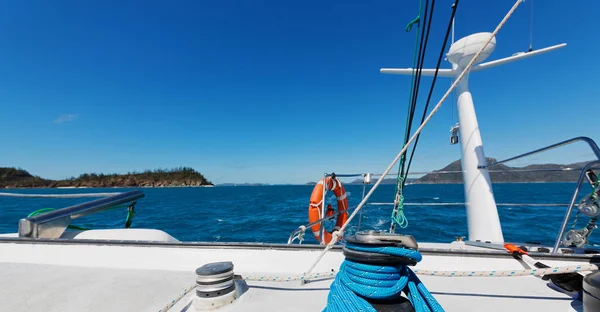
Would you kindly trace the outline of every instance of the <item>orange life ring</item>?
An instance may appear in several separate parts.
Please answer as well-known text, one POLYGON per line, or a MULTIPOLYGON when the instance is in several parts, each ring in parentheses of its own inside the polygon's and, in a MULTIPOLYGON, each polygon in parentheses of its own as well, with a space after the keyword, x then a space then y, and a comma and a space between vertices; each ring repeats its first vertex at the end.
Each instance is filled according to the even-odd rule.
MULTIPOLYGON (((327 177, 324 183, 322 178, 315 186, 310 199, 310 203, 308 211, 309 217, 309 222, 312 223, 321 219, 321 212, 323 208, 324 199, 323 196, 323 188, 325 184, 327 190, 332 190, 337 199, 337 210, 339 214, 337 216, 334 231, 342 227, 348 218, 348 202, 345 189, 339 179, 334 177, 327 177)), ((323 231, 324 239, 320 240, 321 222, 312 226, 311 228, 316 239, 320 242, 322 241, 327 245, 332 239, 332 232, 325 230, 323 231)), ((330 216, 335 212, 332 210, 330 205, 326 215, 330 216)))

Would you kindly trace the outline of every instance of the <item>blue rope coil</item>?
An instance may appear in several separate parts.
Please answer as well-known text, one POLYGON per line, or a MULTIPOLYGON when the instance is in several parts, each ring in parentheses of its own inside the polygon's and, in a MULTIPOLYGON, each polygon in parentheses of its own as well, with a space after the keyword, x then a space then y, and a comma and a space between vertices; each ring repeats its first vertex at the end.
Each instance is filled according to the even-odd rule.
MULTIPOLYGON (((342 264, 338 273, 330 288, 327 305, 324 311, 329 312, 354 311, 377 312, 366 299, 376 299, 381 300, 397 298, 404 292, 416 312, 443 312, 444 310, 427 289, 412 270, 406 265, 383 266, 360 263, 347 259, 342 264)), ((397 247, 371 247, 346 243, 345 247, 352 250, 405 257, 418 262, 423 258, 419 251, 397 247)))

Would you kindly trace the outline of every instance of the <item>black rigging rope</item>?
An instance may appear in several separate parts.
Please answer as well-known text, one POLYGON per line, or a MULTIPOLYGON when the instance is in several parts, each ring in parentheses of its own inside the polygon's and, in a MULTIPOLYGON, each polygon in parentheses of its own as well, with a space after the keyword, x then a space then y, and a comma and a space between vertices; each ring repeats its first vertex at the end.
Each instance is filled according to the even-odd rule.
MULTIPOLYGON (((424 26, 427 22, 427 26, 421 28, 421 34, 420 38, 417 62, 415 72, 413 79, 413 91, 409 108, 407 123, 407 127, 405 131, 404 145, 407 143, 410 137, 414 116, 416 108, 421 77, 427 45, 435 0, 432 0, 431 12, 429 9, 429 0, 425 0, 425 7, 422 21, 424 26), (428 10, 429 12, 429 17, 427 17, 428 10)), ((407 156, 403 155, 400 164, 400 176, 404 176, 405 171, 406 157, 407 156)))
MULTIPOLYGON (((451 30, 456 11, 458 6, 459 0, 456 0, 452 7, 452 11, 451 15, 446 32, 443 44, 440 51, 435 71, 430 89, 428 95, 424 110, 422 116, 421 120, 421 124, 423 123, 427 115, 427 111, 429 106, 437 78, 442 59, 443 59, 445 50, 447 43, 451 30)), ((406 174, 409 171, 414 155, 420 136, 420 132, 416 137, 406 169, 406 174)), ((406 180, 403 180, 403 187, 404 185, 406 180)))

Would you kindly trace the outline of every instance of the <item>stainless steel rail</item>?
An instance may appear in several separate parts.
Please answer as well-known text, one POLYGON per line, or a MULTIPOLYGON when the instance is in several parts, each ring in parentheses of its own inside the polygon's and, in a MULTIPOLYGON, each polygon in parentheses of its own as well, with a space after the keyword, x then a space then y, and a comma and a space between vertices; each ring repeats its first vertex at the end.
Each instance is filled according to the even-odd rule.
POLYGON ((556 253, 558 250, 569 220, 576 201, 579 194, 580 189, 586 175, 586 171, 600 164, 600 160, 596 160, 589 163, 583 168, 578 179, 577 185, 572 197, 569 205, 566 212, 559 232, 553 248, 552 253, 556 253))
MULTIPOLYGON (((572 168, 568 167, 566 168, 548 168, 530 169, 526 169, 522 168, 522 169, 499 170, 488 170, 489 173, 494 173, 517 172, 550 172, 573 171, 578 171, 583 168, 572 168)), ((451 171, 438 171, 420 172, 416 172, 408 173, 408 175, 423 175, 432 173, 439 174, 463 173, 463 171, 453 170, 451 171)), ((498 163, 494 163, 494 165, 496 164, 498 163)))
POLYGON ((88 193, 66 194, 38 194, 16 193, 10 193, 0 192, 0 197, 8 197, 31 198, 71 198, 100 197, 104 197, 116 195, 121 194, 120 192, 104 193, 88 193))
MULTIPOLYGON (((521 207, 568 207, 570 204, 552 203, 496 203, 496 206, 521 207)), ((450 202, 428 203, 406 203, 406 202, 402 204, 405 206, 463 206, 466 204, 463 202, 450 202)), ((367 205, 376 206, 390 206, 395 204, 393 203, 375 202, 373 203, 367 203, 367 205)))
POLYGON ((543 152, 563 146, 582 141, 588 144, 598 160, 600 160, 600 149, 597 145, 591 138, 587 137, 578 137, 567 140, 558 143, 523 154, 493 163, 488 164, 488 168, 493 166, 511 161, 543 152))
POLYGON ((18 231, 19 237, 40 238, 59 238, 69 225, 72 220, 94 213, 99 212, 118 205, 134 201, 145 196, 140 190, 134 190, 80 204, 52 211, 31 217, 25 218, 19 220, 18 231))

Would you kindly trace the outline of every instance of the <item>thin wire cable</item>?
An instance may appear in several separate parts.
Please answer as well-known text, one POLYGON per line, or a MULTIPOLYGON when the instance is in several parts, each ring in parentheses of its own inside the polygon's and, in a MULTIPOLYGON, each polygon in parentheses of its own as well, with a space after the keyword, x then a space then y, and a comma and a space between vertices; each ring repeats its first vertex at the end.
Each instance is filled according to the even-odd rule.
POLYGON ((534 4, 534 0, 531 0, 530 20, 530 40, 529 51, 530 53, 533 49, 532 47, 533 35, 533 14, 534 4))
MULTIPOLYGON (((359 217, 358 225, 357 230, 357 232, 361 230, 360 229, 362 218, 362 212, 361 210, 359 217)), ((362 194, 362 198, 364 198, 366 189, 366 185, 367 185, 363 180, 363 187, 362 194)))
POLYGON ((452 90, 452 95, 450 98, 450 105, 451 105, 450 109, 452 112, 452 126, 453 126, 457 123, 456 119, 457 117, 458 119, 458 112, 456 112, 456 118, 454 116, 455 116, 454 112, 456 111, 456 100, 455 102, 456 96, 456 91, 452 90))
POLYGON ((385 176, 389 173, 417 136, 429 122, 435 114, 441 107, 443 103, 452 91, 469 71, 473 65, 491 41, 497 34, 514 12, 523 0, 517 0, 513 6, 498 25, 490 37, 457 77, 454 82, 439 101, 425 120, 416 131, 409 141, 396 156, 391 163, 383 173, 360 203, 340 229, 339 231, 334 231, 332 235, 332 239, 304 274, 306 277, 312 271, 325 254, 328 251, 334 246, 343 234, 345 229, 363 207, 373 193, 382 182, 385 176))
MULTIPOLYGON (((496 206, 521 207, 568 207, 570 204, 553 203, 543 204, 536 204, 514 203, 497 203, 496 206)), ((403 204, 406 206, 462 206, 467 204, 463 202, 453 202, 431 203, 418 203, 411 202, 403 204)), ((373 206, 385 206, 394 205, 394 203, 377 202, 373 202, 366 205, 373 206)))

